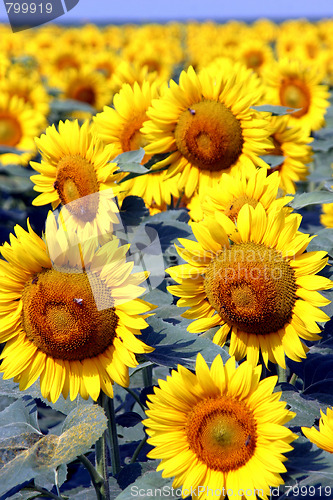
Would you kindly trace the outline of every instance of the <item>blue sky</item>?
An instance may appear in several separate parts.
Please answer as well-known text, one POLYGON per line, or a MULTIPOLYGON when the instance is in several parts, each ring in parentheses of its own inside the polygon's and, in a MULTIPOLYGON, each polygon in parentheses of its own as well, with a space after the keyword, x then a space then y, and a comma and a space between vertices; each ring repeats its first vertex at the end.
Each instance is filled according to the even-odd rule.
MULTIPOLYGON (((294 17, 306 17, 310 18, 333 17, 333 0, 207 0, 80 0, 78 4, 72 11, 61 17, 58 21, 71 22, 96 22, 100 21, 107 22, 139 21, 143 22, 152 20, 161 21, 173 20, 200 19, 253 19, 260 17, 267 17, 275 19, 280 19, 294 17)), ((4 3, 0 2, 0 20, 5 21, 5 12, 4 3)))

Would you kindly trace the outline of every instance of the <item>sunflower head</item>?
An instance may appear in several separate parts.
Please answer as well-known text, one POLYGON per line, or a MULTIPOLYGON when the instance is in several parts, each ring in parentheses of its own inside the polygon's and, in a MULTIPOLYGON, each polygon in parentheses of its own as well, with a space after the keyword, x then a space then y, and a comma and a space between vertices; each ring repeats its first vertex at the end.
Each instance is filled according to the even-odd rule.
POLYGON ((189 331, 199 333, 215 326, 220 326, 214 337, 214 342, 223 345, 231 333, 229 352, 239 360, 246 356, 253 364, 257 364, 260 351, 267 366, 269 360, 285 367, 285 354, 295 361, 299 361, 306 356, 308 349, 299 339, 316 340, 320 331, 316 322, 328 321, 329 317, 318 308, 331 302, 317 291, 332 288, 332 282, 327 278, 315 275, 327 264, 326 252, 304 252, 312 237, 298 231, 301 219, 297 214, 288 214, 283 209, 267 212, 259 202, 255 208, 247 204, 241 208, 235 225, 226 214, 215 211, 215 218, 210 217, 201 222, 191 224, 198 243, 181 239, 184 248, 177 248, 178 254, 189 263, 167 269, 171 276, 179 285, 169 287, 169 291, 180 298, 177 305, 190 307, 182 316, 196 320, 187 327, 189 331))
POLYGON ((196 372, 192 373, 181 366, 168 377, 167 381, 160 381, 160 387, 154 389, 154 395, 149 396, 147 418, 144 422, 149 437, 148 441, 154 448, 147 456, 162 460, 157 470, 162 470, 163 477, 175 476, 173 487, 182 487, 182 495, 184 499, 190 492, 198 490, 202 499, 208 499, 212 490, 227 491, 244 492, 242 498, 249 499, 256 489, 264 499, 270 492, 270 487, 284 484, 280 474, 286 470, 283 463, 286 459, 283 454, 293 448, 289 445, 297 436, 284 426, 295 414, 285 409, 285 403, 278 401, 273 390, 278 377, 271 377, 260 382, 261 365, 254 368, 246 361, 236 368, 234 358, 230 358, 224 366, 220 356, 215 357, 210 370, 199 353, 196 362, 196 372))
POLYGON ((312 160, 312 150, 310 144, 313 140, 309 132, 305 129, 292 123, 292 119, 290 115, 280 116, 271 117, 270 123, 272 147, 267 150, 266 154, 281 157, 281 163, 269 169, 268 174, 277 171, 279 174, 281 191, 294 194, 296 190, 296 182, 306 180, 309 170, 308 165, 312 160))
POLYGON ((34 136, 39 135, 45 124, 45 116, 37 110, 33 110, 32 107, 16 94, 12 96, 8 93, 4 92, 0 94, 0 145, 12 147, 25 152, 22 154, 6 153, 0 155, 0 163, 5 164, 15 163, 16 164, 27 165, 29 161, 36 153, 36 147, 34 143, 34 136))
POLYGON ((37 206, 51 203, 55 209, 60 203, 63 207, 62 212, 65 219, 72 218, 78 227, 84 228, 85 224, 90 223, 99 234, 110 232, 112 228, 112 224, 118 222, 117 214, 118 210, 114 198, 119 189, 116 182, 118 180, 117 165, 111 161, 115 156, 112 145, 106 147, 95 135, 90 124, 86 122, 80 127, 77 121, 59 122, 59 132, 54 126, 48 127, 45 134, 35 141, 42 157, 41 163, 31 162, 31 166, 41 174, 32 176, 31 180, 35 183, 34 190, 41 193, 32 203, 37 206))
POLYGON ((269 146, 266 115, 261 115, 249 107, 260 100, 262 92, 253 81, 246 68, 238 72, 232 67, 230 62, 225 62, 214 73, 213 69, 202 70, 198 75, 191 66, 187 72, 183 71, 180 76, 179 85, 171 81, 170 86, 159 99, 155 99, 147 113, 149 119, 143 125, 141 130, 149 142, 145 149, 148 154, 172 152, 170 156, 153 167, 158 168, 169 165, 168 172, 169 177, 180 174, 179 187, 184 190, 186 196, 190 198, 196 190, 201 191, 214 184, 224 172, 232 172, 242 166, 268 166, 259 158, 261 147, 264 154, 265 147, 269 146))
POLYGON ((15 229, 16 237, 11 238, 11 245, 5 243, 1 249, 5 261, 0 261, 0 272, 3 279, 0 288, 0 303, 7 306, 0 308, 1 342, 7 342, 1 356, 3 360, 0 369, 6 378, 16 377, 22 391, 40 378, 41 392, 43 396, 54 402, 62 392, 65 399, 69 393, 72 400, 80 393, 83 397, 97 399, 101 390, 112 397, 112 384, 116 382, 124 387, 129 384, 128 368, 138 365, 134 354, 148 352, 152 350, 137 338, 141 329, 146 328, 146 313, 155 307, 138 298, 145 290, 140 284, 146 280, 147 273, 132 273, 133 262, 126 262, 126 256, 129 245, 120 246, 118 240, 114 238, 101 247, 96 238, 90 238, 85 241, 75 240, 74 232, 57 225, 54 215, 50 213, 48 217, 44 242, 33 231, 28 223, 28 233, 17 225, 15 229))
MULTIPOLYGON (((227 174, 223 174, 219 183, 213 188, 207 190, 201 201, 202 210, 205 216, 214 216, 216 210, 222 212, 229 217, 232 221, 236 221, 239 213, 242 207, 247 204, 251 205, 254 209, 261 202, 266 212, 281 208, 291 201, 293 197, 278 197, 280 181, 278 172, 267 175, 269 171, 263 168, 257 170, 246 168, 238 170, 234 175, 227 174)), ((292 210, 284 208, 286 213, 292 210)))
POLYGON ((318 130, 325 124, 324 116, 329 105, 329 99, 328 87, 322 84, 324 77, 324 72, 316 65, 310 64, 297 59, 284 58, 269 65, 263 69, 263 80, 266 87, 266 94, 264 100, 273 104, 281 105, 296 110, 289 114, 291 115, 290 125, 296 125, 305 129, 308 133, 312 130, 318 130))

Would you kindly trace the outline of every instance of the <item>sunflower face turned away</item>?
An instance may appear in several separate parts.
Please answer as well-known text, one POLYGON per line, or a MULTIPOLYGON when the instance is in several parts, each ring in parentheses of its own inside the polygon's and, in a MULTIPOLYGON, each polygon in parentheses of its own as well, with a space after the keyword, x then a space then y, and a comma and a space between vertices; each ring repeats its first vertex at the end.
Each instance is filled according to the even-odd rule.
POLYGON ((84 399, 90 396, 96 401, 101 390, 113 397, 112 385, 114 381, 123 386, 129 383, 128 368, 137 366, 135 354, 153 350, 137 338, 141 329, 146 328, 146 313, 155 307, 138 298, 145 290, 140 284, 148 277, 146 273, 131 273, 133 262, 126 262, 126 254, 130 245, 119 246, 119 241, 115 238, 100 247, 94 237, 86 244, 79 241, 69 243, 67 239, 68 231, 58 226, 54 217, 50 212, 46 226, 46 244, 32 230, 29 224, 27 233, 20 226, 15 226, 16 237, 11 237, 11 245, 5 243, 0 251, 7 261, 0 261, 1 284, 0 289, 0 307, 1 342, 6 342, 1 356, 3 360, 0 369, 5 379, 14 377, 20 384, 21 391, 27 388, 40 377, 41 394, 53 402, 62 394, 65 398, 69 395, 73 401, 79 392, 84 399))
POLYGON ((146 154, 164 153, 171 152, 170 156, 155 165, 154 169, 169 165, 167 174, 170 178, 180 172, 179 187, 189 199, 197 189, 201 190, 213 186, 214 180, 219 180, 223 172, 229 172, 241 166, 268 166, 259 157, 269 145, 266 116, 249 108, 261 99, 261 90, 255 86, 245 68, 237 73, 229 65, 220 67, 216 74, 204 69, 197 75, 191 66, 187 72, 183 71, 180 76, 179 85, 171 80, 169 89, 165 91, 160 99, 154 99, 147 113, 149 119, 143 124, 142 131, 149 143, 145 148, 146 154))
POLYGON ((308 348, 299 339, 318 340, 320 329, 316 322, 324 322, 330 318, 318 307, 327 305, 330 301, 317 292, 332 288, 332 282, 327 278, 315 275, 327 264, 326 252, 304 252, 312 238, 298 231, 301 218, 295 214, 287 215, 284 209, 267 213, 260 203, 255 208, 245 204, 239 212, 236 226, 226 214, 215 212, 215 218, 210 217, 202 223, 192 224, 192 229, 199 243, 183 239, 179 240, 185 248, 177 248, 178 252, 188 263, 167 270, 179 285, 168 287, 169 291, 180 298, 176 305, 189 308, 182 316, 196 320, 187 327, 190 332, 199 333, 216 326, 220 326, 214 337, 214 343, 224 345, 229 333, 231 334, 229 352, 239 360, 246 356, 253 365, 257 365, 260 351, 266 366, 269 360, 285 368, 285 354, 295 362, 305 358, 308 348))
POLYGON ((232 496, 238 498, 249 498, 257 495, 266 499, 270 492, 270 488, 284 483, 280 474, 286 470, 282 462, 286 460, 283 454, 293 448, 289 445, 296 437, 291 431, 282 426, 295 415, 285 409, 285 403, 279 401, 276 394, 272 393, 278 377, 270 377, 260 382, 261 366, 254 368, 248 362, 244 362, 236 370, 234 358, 230 358, 224 366, 221 357, 217 356, 209 369, 200 353, 197 358, 195 375, 180 365, 177 371, 173 371, 166 381, 159 381, 160 386, 149 399, 147 414, 148 418, 144 422, 149 437, 148 442, 155 448, 147 454, 151 458, 163 460, 156 470, 162 470, 162 477, 175 477, 173 487, 178 488, 182 486, 182 498, 195 491, 195 498, 202 500, 208 498, 225 498, 228 490, 234 492, 232 496))

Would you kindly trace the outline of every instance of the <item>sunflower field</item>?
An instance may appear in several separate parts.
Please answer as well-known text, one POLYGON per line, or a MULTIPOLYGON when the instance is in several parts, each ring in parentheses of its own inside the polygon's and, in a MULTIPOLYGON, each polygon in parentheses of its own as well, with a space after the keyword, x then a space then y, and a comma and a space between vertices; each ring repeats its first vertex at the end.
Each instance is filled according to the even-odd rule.
POLYGON ((333 301, 332 289, 333 229, 333 20, 292 19, 279 23, 261 18, 250 25, 239 21, 148 24, 62 26, 53 24, 12 34, 9 25, 0 25, 0 455, 0 500, 54 499, 59 500, 126 500, 142 498, 271 500, 293 498, 333 499, 333 301))

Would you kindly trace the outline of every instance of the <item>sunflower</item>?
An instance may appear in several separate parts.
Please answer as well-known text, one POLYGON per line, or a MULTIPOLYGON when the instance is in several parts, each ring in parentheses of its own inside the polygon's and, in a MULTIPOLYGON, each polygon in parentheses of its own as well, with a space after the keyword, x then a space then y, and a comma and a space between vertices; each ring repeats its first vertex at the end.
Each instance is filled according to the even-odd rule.
MULTIPOLYGON (((146 139, 140 132, 143 123, 147 118, 147 110, 151 103, 152 99, 158 97, 158 90, 156 84, 145 81, 141 86, 136 81, 133 86, 126 83, 122 86, 119 92, 113 97, 113 108, 105 106, 103 112, 97 114, 94 118, 94 122, 97 134, 103 141, 106 144, 114 143, 115 153, 116 155, 129 151, 137 150, 141 147, 144 148, 146 144, 146 139)), ((146 155, 142 160, 142 164, 146 163, 151 157, 146 155)))
POLYGON ((41 193, 33 201, 33 205, 40 206, 51 203, 54 210, 59 204, 65 205, 62 213, 66 219, 72 219, 77 228, 83 229, 87 223, 92 226, 93 234, 102 234, 111 231, 113 223, 119 222, 116 214, 118 210, 113 199, 116 195, 118 188, 116 182, 118 175, 113 173, 118 169, 116 164, 110 162, 114 156, 112 146, 106 146, 93 134, 91 125, 86 121, 80 128, 77 120, 73 121, 66 120, 66 122, 59 121, 59 132, 54 125, 47 128, 46 132, 39 138, 35 140, 42 157, 41 163, 31 162, 32 168, 41 174, 32 176, 31 180, 35 183, 34 190, 41 193))
POLYGON ((93 107, 98 111, 111 102, 112 92, 109 83, 104 75, 100 72, 95 71, 88 66, 84 66, 77 70, 72 68, 54 75, 50 78, 50 83, 61 90, 61 98, 66 99, 71 99, 83 102, 93 107))
POLYGON ((301 429, 303 433, 311 442, 315 444, 320 448, 328 452, 333 453, 333 409, 327 408, 327 412, 326 416, 321 410, 321 418, 319 422, 319 431, 314 427, 310 428, 302 427, 301 429))
POLYGON ((274 376, 260 381, 261 365, 254 368, 246 361, 236 368, 233 356, 224 365, 221 357, 217 356, 209 369, 201 354, 197 355, 195 374, 180 365, 177 371, 173 370, 167 381, 159 380, 159 387, 154 387, 154 394, 149 396, 147 419, 143 421, 149 436, 148 443, 155 447, 148 454, 149 458, 162 459, 157 469, 162 471, 162 477, 174 477, 173 488, 182 488, 182 498, 187 497, 191 493, 200 500, 212 498, 225 499, 228 490, 233 492, 228 498, 248 499, 259 496, 265 499, 270 498, 270 487, 276 487, 284 483, 280 475, 287 470, 282 463, 288 459, 283 455, 293 449, 290 443, 298 437, 283 425, 296 415, 285 408, 285 403, 279 400, 281 393, 272 393, 278 377, 274 376))
POLYGON ((6 153, 0 155, 0 164, 13 164, 27 165, 29 161, 36 153, 36 147, 34 141, 34 137, 40 134, 45 124, 45 116, 36 110, 31 109, 30 105, 24 102, 24 100, 16 95, 12 96, 5 93, 0 93, 0 145, 6 147, 15 148, 23 152, 22 154, 6 153))
POLYGON ((245 81, 235 72, 220 70, 213 76, 210 72, 203 70, 197 75, 191 66, 187 72, 182 71, 179 86, 171 79, 170 86, 160 99, 154 100, 146 115, 151 119, 144 123, 142 130, 149 142, 145 149, 147 154, 172 152, 167 159, 155 164, 154 168, 170 165, 168 169, 168 177, 181 173, 179 180, 179 188, 185 191, 185 195, 190 198, 196 189, 203 190, 213 185, 221 177, 222 173, 237 169, 242 165, 248 166, 258 165, 267 167, 266 163, 259 157, 269 145, 266 115, 265 116, 249 108, 260 99, 261 93, 248 88, 245 81))
POLYGON ((44 121, 44 129, 47 124, 46 117, 49 112, 49 104, 50 98, 45 89, 37 72, 35 71, 24 71, 21 67, 13 65, 4 78, 0 80, 0 91, 12 96, 16 95, 21 98, 35 110, 45 116, 44 121))
POLYGON ((255 366, 258 362, 260 351, 266 366, 269 360, 285 368, 285 355, 296 362, 306 357, 308 349, 299 338, 312 341, 319 339, 320 329, 316 322, 326 322, 329 318, 319 307, 331 303, 317 291, 332 288, 332 282, 327 278, 315 275, 326 265, 328 259, 324 251, 303 253, 313 237, 297 231, 302 218, 297 214, 285 215, 283 210, 266 212, 261 202, 254 208, 246 203, 239 212, 236 225, 223 213, 215 211, 215 219, 209 218, 205 221, 192 224, 192 230, 198 242, 183 239, 179 240, 185 248, 177 248, 179 255, 189 263, 167 269, 173 279, 180 284, 168 288, 171 293, 179 297, 177 306, 190 307, 182 316, 196 320, 187 327, 189 331, 195 333, 203 332, 212 327, 220 326, 212 341, 223 346, 229 333, 231 334, 229 353, 239 360, 245 356, 255 366), (233 242, 229 243, 228 234, 233 242))
POLYGON ((257 73, 261 74, 263 68, 274 60, 274 55, 272 50, 268 43, 263 42, 261 39, 249 37, 237 47, 235 56, 237 61, 244 63, 246 67, 251 69, 257 73))
MULTIPOLYGON (((143 124, 147 119, 147 110, 150 105, 153 98, 157 98, 159 94, 158 89, 156 84, 145 81, 141 86, 136 81, 133 86, 125 83, 113 100, 114 108, 108 107, 104 107, 104 111, 93 117, 97 135, 102 139, 105 144, 113 144, 114 151, 117 155, 124 152, 136 150, 146 146, 147 140, 140 131, 143 124)), ((128 181, 123 182, 120 187, 126 194, 142 197, 148 207, 160 208, 164 201, 170 205, 171 195, 175 196, 179 196, 179 190, 177 184, 177 178, 166 179, 166 172, 157 172, 146 175, 137 177, 128 181)), ((152 157, 149 155, 145 155, 141 163, 144 164, 152 157)))
POLYGON ((308 165, 312 160, 312 150, 310 144, 313 140, 308 131, 296 125, 292 126, 292 119, 290 115, 280 116, 271 117, 271 138, 274 146, 266 151, 268 155, 280 156, 284 157, 280 164, 270 169, 269 173, 275 171, 279 171, 280 187, 284 192, 294 194, 296 190, 296 182, 306 180, 309 170, 308 165))
POLYGON ((115 72, 121 61, 119 55, 113 50, 108 50, 104 49, 97 52, 94 51, 89 54, 89 64, 91 68, 98 72, 102 73, 108 81, 111 81, 112 77, 115 72))
POLYGON ((329 94, 327 86, 321 84, 325 75, 324 70, 320 70, 318 66, 307 63, 302 63, 300 60, 284 58, 279 61, 265 67, 262 74, 263 80, 266 86, 266 93, 264 101, 269 104, 285 106, 298 109, 290 114, 290 126, 298 126, 304 128, 306 131, 317 130, 324 126, 325 122, 324 117, 326 110, 329 106, 329 94))
MULTIPOLYGON (((283 207, 291 201, 293 197, 277 197, 280 183, 279 175, 277 172, 272 174, 267 177, 267 173, 265 169, 255 169, 250 173, 249 169, 236 172, 234 176, 229 174, 222 174, 220 182, 214 188, 207 190, 206 194, 201 201, 201 206, 203 213, 207 216, 214 216, 215 211, 222 212, 235 222, 240 210, 245 204, 249 204, 254 207, 261 203, 267 213, 273 210, 277 210, 283 207)), ((285 208, 287 214, 291 209, 285 208)))
POLYGON ((324 204, 322 205, 322 209, 323 213, 320 216, 320 221, 322 225, 329 228, 333 228, 333 203, 328 203, 330 204, 324 204))
POLYGON ((74 47, 65 42, 63 34, 62 35, 62 44, 55 44, 43 51, 44 58, 41 62, 41 72, 48 79, 52 75, 62 74, 68 70, 75 70, 79 71, 82 67, 84 63, 84 56, 81 50, 73 50, 74 47))
POLYGON ((146 80, 152 84, 154 82, 159 86, 166 82, 162 79, 161 79, 156 71, 150 73, 147 66, 142 66, 135 61, 131 62, 126 60, 123 60, 116 69, 111 79, 110 85, 114 94, 119 92, 124 83, 129 83, 132 87, 136 81, 141 86, 146 80))
POLYGON ((7 342, 0 356, 3 360, 0 369, 5 379, 12 378, 20 383, 20 389, 25 390, 40 377, 41 394, 54 403, 62 392, 65 399, 69 394, 72 401, 80 393, 85 400, 90 396, 96 401, 101 390, 109 396, 113 396, 112 383, 127 386, 129 382, 128 367, 136 367, 135 353, 143 353, 153 350, 137 338, 141 329, 146 328, 145 314, 155 307, 138 298, 145 290, 139 286, 146 278, 146 273, 130 274, 134 263, 126 262, 125 255, 130 245, 120 246, 116 238, 99 248, 91 241, 72 246, 67 239, 68 232, 58 226, 54 217, 50 212, 46 227, 46 243, 33 232, 28 221, 28 232, 19 226, 15 227, 15 236, 11 235, 11 244, 6 243, 1 247, 1 252, 6 261, 0 260, 0 321, 1 327, 0 342, 7 342))

